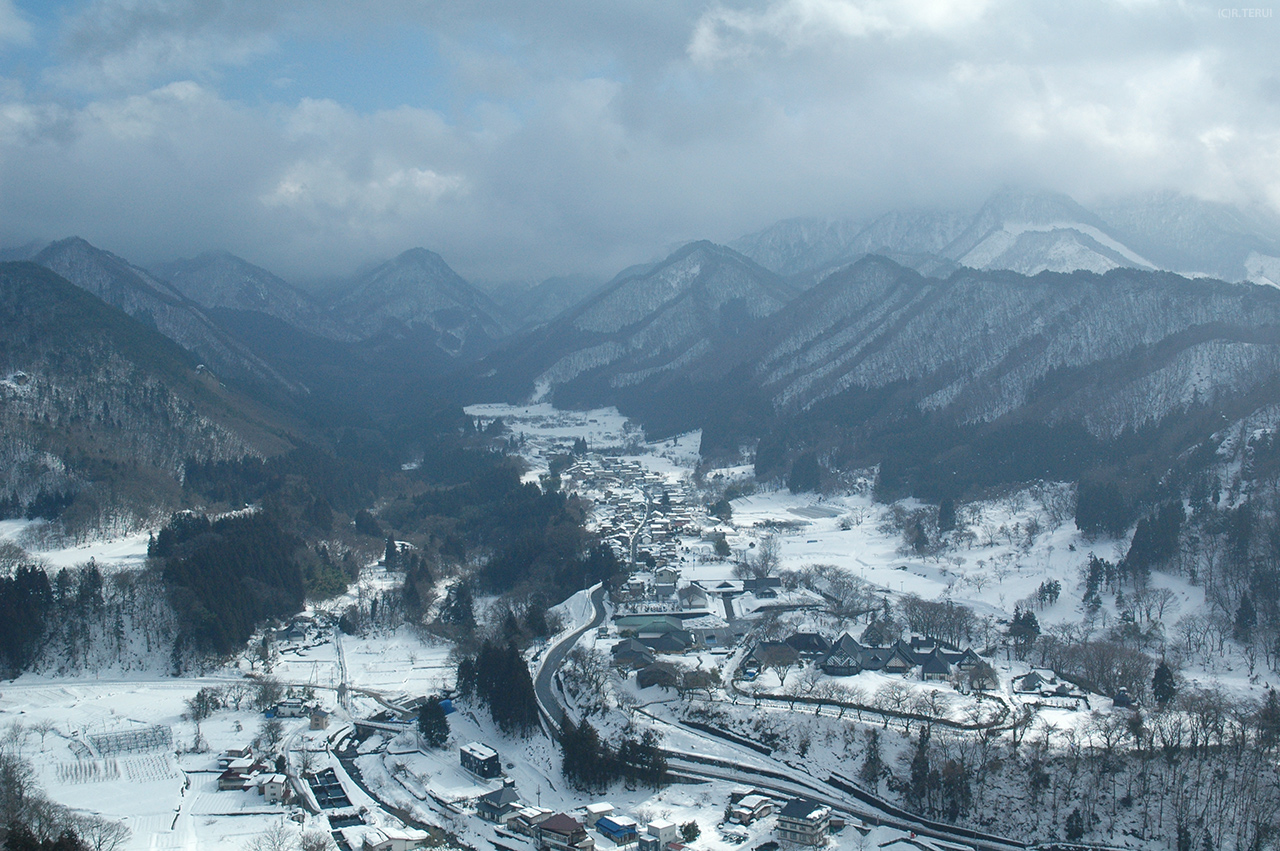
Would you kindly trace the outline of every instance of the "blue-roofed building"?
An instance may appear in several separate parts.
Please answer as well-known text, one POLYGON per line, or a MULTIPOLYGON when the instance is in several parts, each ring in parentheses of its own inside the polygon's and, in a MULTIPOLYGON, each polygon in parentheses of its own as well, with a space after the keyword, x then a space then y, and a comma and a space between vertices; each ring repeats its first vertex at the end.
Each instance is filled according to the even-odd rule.
POLYGON ((638 826, 636 821, 628 817, 619 815, 608 815, 598 819, 595 824, 595 830, 612 841, 617 845, 629 844, 638 841, 638 826))

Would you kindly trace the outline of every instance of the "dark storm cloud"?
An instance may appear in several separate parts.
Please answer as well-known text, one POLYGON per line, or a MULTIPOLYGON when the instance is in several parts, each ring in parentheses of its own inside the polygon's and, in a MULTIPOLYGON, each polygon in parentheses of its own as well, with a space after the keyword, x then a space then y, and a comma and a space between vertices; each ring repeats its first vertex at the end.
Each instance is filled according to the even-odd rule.
MULTIPOLYGON (((1168 187, 1218 200, 1280 207, 1280 109, 1270 55, 1277 33, 1275 19, 1232 19, 1208 4, 951 2, 792 0, 752 3, 485 4, 180 2, 105 0, 69 8, 53 37, 40 80, 62 92, 44 98, 19 74, 0 89, 0 237, 6 243, 77 233, 143 262, 222 246, 295 278, 336 273, 418 244, 438 250, 465 275, 493 279, 535 277, 578 269, 607 273, 691 237, 726 240, 786 215, 868 215, 893 205, 968 204, 1009 181, 1061 190, 1086 200, 1103 194, 1168 187), (404 50, 405 36, 431 54, 438 73, 398 107, 374 98, 290 95, 319 59, 359 43, 365 52, 404 50)), ((393 84, 387 64, 343 64, 349 91, 378 92, 393 84)), ((0 0, 0 46, 32 37, 22 14, 0 0)))

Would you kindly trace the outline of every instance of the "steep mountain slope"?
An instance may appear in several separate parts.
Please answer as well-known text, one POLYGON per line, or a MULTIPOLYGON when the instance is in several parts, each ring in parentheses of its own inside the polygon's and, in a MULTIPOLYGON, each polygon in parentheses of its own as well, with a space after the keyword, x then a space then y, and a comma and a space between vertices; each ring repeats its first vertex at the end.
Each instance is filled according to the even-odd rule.
POLYGON ((295 327, 324 336, 341 339, 353 336, 325 317, 320 307, 308 296, 272 273, 227 252, 210 252, 194 258, 175 261, 155 268, 157 275, 186 297, 205 308, 256 312, 277 318, 295 327))
POLYGON ((727 245, 767 269, 784 276, 793 275, 840 260, 850 254, 855 237, 864 230, 864 225, 852 220, 828 220, 812 218, 795 218, 781 221, 762 230, 739 238, 727 245))
POLYGON ((1272 216, 1248 213, 1233 207, 1166 192, 1124 199, 1099 206, 1099 212, 1113 227, 1118 236, 1161 267, 1192 275, 1206 275, 1232 281, 1247 279, 1274 285, 1280 278, 1280 222, 1272 216))
POLYGON ((299 387, 285 380, 272 367, 233 340, 204 314, 198 306, 172 287, 112 253, 97 248, 82 239, 73 237, 50 244, 35 256, 34 261, 160 332, 195 354, 216 374, 247 379, 274 390, 301 391, 299 387))
POLYGON ((227 390, 187 352, 171 340, 41 266, 30 263, 2 263, 0 271, 0 401, 0 498, 12 511, 62 505, 75 498, 72 509, 107 523, 117 513, 142 512, 166 504, 187 459, 213 460, 284 451, 291 445, 251 403, 227 390))
POLYGON ((420 337, 451 357, 472 356, 486 351, 506 333, 508 323, 501 310, 490 298, 458 276, 437 253, 415 247, 352 281, 348 292, 332 306, 334 318, 350 328, 359 339, 420 337))
MULTIPOLYGON (((1040 477, 1075 479, 1103 468, 1140 470, 1132 481, 1154 482, 1186 451, 1229 422, 1280 400, 1280 293, 1272 288, 1121 268, 1107 272, 1041 273, 1033 278, 1006 271, 961 269, 943 281, 872 255, 835 273, 779 310, 747 319, 731 334, 708 335, 659 360, 646 361, 617 336, 585 339, 548 369, 545 350, 536 345, 508 357, 530 356, 560 401, 569 404, 616 404, 657 436, 702 427, 704 456, 724 458, 762 441, 756 457, 762 476, 784 471, 798 452, 815 451, 832 470, 880 463, 882 482, 927 494, 1040 477)), ((574 329, 566 323, 554 338, 566 340, 574 329)))
POLYGON ((526 398, 536 387, 566 404, 607 397, 614 389, 636 384, 657 375, 673 373, 754 325, 759 319, 778 311, 794 294, 779 277, 732 250, 707 242, 696 242, 681 248, 662 262, 615 281, 607 289, 569 313, 509 345, 480 364, 474 394, 497 393, 512 399, 526 398))
POLYGON ((509 287, 492 290, 491 295, 518 329, 526 329, 550 321, 604 289, 606 284, 599 279, 582 275, 568 275, 549 278, 527 288, 509 287))
POLYGON ((1241 210, 1171 193, 1161 193, 1107 202, 1090 211, 1063 194, 1006 189, 994 193, 976 212, 932 210, 890 211, 859 230, 847 223, 797 219, 784 221, 734 242, 749 256, 781 274, 793 275, 802 288, 818 282, 825 275, 868 254, 881 254, 930 276, 945 277, 958 266, 990 270, 1005 269, 1031 275, 1044 271, 1068 272, 1082 269, 1101 273, 1115 268, 1162 269, 1192 276, 1210 276, 1230 281, 1247 280, 1274 285, 1280 282, 1280 220, 1269 214, 1241 210))
POLYGON ((926 278, 873 256, 828 279, 780 313, 770 331, 776 342, 753 353, 752 377, 781 411, 798 411, 850 389, 878 390, 897 383, 909 388, 909 399, 922 411, 945 410, 960 423, 989 422, 1034 406, 1047 421, 1073 420, 1102 439, 1140 428, 1213 395, 1244 392, 1264 385, 1280 372, 1280 294, 1259 287, 1190 280, 1169 274, 1119 270, 1100 276, 1081 272, 1068 275, 1044 274, 1034 277, 963 270, 944 281, 926 278), (1073 386, 1064 376, 1076 370, 1091 370, 1091 382, 1073 386))
POLYGON ((1151 269, 1156 267, 1108 233, 1105 222, 1064 195, 1004 190, 990 197, 962 233, 939 252, 963 266, 980 269, 1007 269, 1029 275, 1045 271, 1068 272, 1081 269, 1100 273, 1123 266, 1151 269))

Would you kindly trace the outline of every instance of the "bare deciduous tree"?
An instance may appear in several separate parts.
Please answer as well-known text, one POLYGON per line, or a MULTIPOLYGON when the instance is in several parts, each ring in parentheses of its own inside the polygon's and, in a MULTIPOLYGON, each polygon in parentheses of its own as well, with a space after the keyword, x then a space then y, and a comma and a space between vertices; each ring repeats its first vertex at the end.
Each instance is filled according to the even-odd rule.
POLYGON ((82 841, 93 851, 115 851, 125 845, 132 836, 132 831, 124 823, 94 815, 84 815, 76 818, 75 831, 82 841))

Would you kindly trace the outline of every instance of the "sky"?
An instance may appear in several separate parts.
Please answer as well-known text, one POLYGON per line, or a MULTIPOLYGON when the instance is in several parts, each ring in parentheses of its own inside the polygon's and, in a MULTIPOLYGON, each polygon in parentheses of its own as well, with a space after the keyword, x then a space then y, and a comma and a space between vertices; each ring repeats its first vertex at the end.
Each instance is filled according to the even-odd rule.
POLYGON ((1168 189, 1211 200, 1280 210, 1280 27, 1273 7, 1231 7, 1198 2, 990 0, 561 0, 552 4, 495 0, 0 0, 0 247, 77 235, 144 265, 226 249, 296 282, 334 278, 416 246, 431 248, 472 281, 529 281, 571 272, 607 276, 694 239, 727 240, 795 216, 868 218, 893 207, 972 207, 1008 184, 1064 192, 1082 201, 1168 189))

